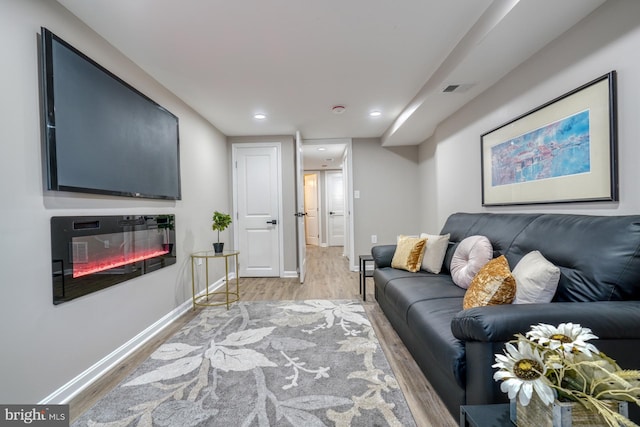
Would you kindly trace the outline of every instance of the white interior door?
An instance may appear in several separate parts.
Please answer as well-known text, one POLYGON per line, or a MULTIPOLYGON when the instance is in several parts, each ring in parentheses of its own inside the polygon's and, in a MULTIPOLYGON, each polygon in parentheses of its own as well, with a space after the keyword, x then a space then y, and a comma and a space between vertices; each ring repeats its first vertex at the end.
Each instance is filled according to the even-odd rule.
POLYGON ((236 246, 240 252, 240 277, 280 277, 281 241, 280 211, 281 201, 280 144, 233 144, 234 178, 234 203, 236 210, 236 246))
POLYGON ((296 132, 296 206, 297 228, 298 262, 298 266, 300 283, 304 283, 306 272, 306 253, 305 222, 304 177, 303 152, 300 132, 296 132))
POLYGON ((319 246, 320 229, 319 228, 319 216, 318 193, 318 173, 306 173, 304 176, 304 185, 305 219, 306 240, 308 244, 319 246))
POLYGON ((343 175, 342 171, 326 171, 326 188, 327 210, 328 214, 327 219, 328 246, 344 246, 345 236, 345 198, 343 180, 343 175))

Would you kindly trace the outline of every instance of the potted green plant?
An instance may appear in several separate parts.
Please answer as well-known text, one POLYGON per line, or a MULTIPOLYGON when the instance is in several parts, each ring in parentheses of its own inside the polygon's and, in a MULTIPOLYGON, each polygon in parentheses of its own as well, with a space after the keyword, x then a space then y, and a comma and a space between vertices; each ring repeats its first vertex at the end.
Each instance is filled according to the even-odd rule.
POLYGON ((218 232, 218 242, 213 244, 214 250, 216 254, 222 253, 224 244, 220 242, 220 231, 224 230, 231 224, 232 220, 230 215, 228 214, 215 211, 212 218, 212 230, 218 232))
POLYGON ((174 215, 157 215, 156 220, 158 231, 163 230, 164 234, 163 241, 163 250, 170 254, 172 253, 173 247, 173 243, 171 243, 170 230, 174 230, 174 215))

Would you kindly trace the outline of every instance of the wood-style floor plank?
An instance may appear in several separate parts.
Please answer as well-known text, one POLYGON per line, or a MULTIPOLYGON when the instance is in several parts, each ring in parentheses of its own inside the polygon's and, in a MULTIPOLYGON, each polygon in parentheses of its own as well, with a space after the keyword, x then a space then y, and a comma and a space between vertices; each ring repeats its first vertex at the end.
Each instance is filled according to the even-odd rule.
MULTIPOLYGON (((349 271, 347 259, 342 256, 342 247, 325 248, 308 246, 307 255, 307 275, 304 285, 296 279, 270 278, 240 278, 240 293, 242 301, 300 300, 311 299, 361 299, 359 292, 359 273, 349 271)), ((370 277, 367 281, 367 299, 363 304, 385 354, 404 394, 418 427, 454 427, 458 425, 449 413, 422 373, 410 354, 389 323, 374 298, 373 281, 370 277)), ((189 311, 116 367, 81 393, 70 402, 70 414, 72 421, 92 406, 95 402, 118 384, 166 340, 176 332, 186 323, 196 316, 197 312, 189 311)))

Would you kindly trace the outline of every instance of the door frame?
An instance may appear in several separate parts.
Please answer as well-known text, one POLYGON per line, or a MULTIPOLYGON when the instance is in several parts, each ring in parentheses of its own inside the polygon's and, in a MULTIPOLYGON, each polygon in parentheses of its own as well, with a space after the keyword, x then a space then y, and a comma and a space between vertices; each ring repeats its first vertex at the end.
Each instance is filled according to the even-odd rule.
POLYGON ((296 219, 297 243, 298 275, 300 283, 303 284, 306 276, 306 226, 305 205, 305 196, 304 173, 302 140, 300 132, 296 130, 295 143, 295 147, 296 153, 295 157, 296 205, 296 219))
POLYGON ((345 187, 345 214, 348 216, 345 222, 346 230, 345 230, 344 255, 348 258, 351 271, 358 271, 358 266, 355 265, 355 251, 354 218, 353 211, 354 207, 353 172, 353 166, 352 157, 353 153, 352 148, 352 139, 349 138, 343 160, 343 180, 345 187))
MULTIPOLYGON (((239 218, 238 205, 238 188, 237 165, 237 150, 240 148, 256 148, 275 147, 277 154, 277 165, 278 209, 278 235, 279 255, 278 276, 283 278, 284 266, 284 249, 283 204, 282 169, 282 142, 252 142, 250 143, 232 143, 232 196, 233 216, 237 222, 239 218)), ((239 227, 235 226, 233 230, 234 249, 240 250, 239 243, 239 227)))
POLYGON ((346 145, 342 168, 344 181, 346 190, 345 193, 345 215, 349 215, 344 224, 349 229, 345 230, 344 255, 349 259, 349 267, 351 271, 358 271, 358 267, 356 263, 354 250, 355 246, 354 225, 354 218, 353 211, 354 207, 353 196, 353 164, 352 159, 353 151, 352 138, 331 138, 329 139, 303 139, 303 145, 316 145, 342 143, 346 145))

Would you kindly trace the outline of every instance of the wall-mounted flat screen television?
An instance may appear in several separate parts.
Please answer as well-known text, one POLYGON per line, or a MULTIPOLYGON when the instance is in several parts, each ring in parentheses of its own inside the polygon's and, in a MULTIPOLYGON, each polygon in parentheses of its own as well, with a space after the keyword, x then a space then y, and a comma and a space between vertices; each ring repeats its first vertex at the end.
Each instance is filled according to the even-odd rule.
POLYGON ((42 28, 41 39, 44 130, 47 189, 52 190, 177 200, 181 198, 179 148, 179 129, 177 117, 45 28, 42 28))

